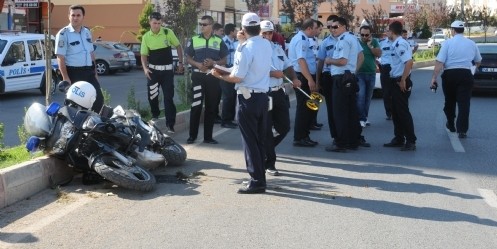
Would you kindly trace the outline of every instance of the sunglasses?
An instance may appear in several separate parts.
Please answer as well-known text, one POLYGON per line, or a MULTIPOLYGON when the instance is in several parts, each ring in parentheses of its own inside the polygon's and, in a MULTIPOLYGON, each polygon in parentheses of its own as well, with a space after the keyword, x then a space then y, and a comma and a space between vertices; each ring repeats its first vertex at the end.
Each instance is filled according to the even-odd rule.
POLYGON ((160 15, 154 15, 156 14, 150 16, 151 19, 161 20, 162 18, 162 16, 160 15))
POLYGON ((211 24, 203 23, 199 23, 198 22, 199 26, 205 26, 203 27, 208 26, 211 24))
POLYGON ((330 25, 326 27, 329 29, 337 29, 341 26, 336 25, 332 26, 330 25))
POLYGON ((360 34, 361 37, 368 37, 371 35, 369 34, 360 34))

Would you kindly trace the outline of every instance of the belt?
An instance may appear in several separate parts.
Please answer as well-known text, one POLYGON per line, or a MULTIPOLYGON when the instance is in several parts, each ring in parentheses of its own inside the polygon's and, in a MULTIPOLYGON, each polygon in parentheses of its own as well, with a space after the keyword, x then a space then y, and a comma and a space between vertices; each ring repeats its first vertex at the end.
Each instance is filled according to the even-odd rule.
POLYGON ((201 71, 200 69, 195 68, 191 71, 195 72, 204 73, 204 74, 208 72, 201 71))
POLYGON ((156 65, 150 64, 149 63, 148 68, 160 71, 171 70, 173 69, 173 65, 172 64, 164 65, 156 65))
MULTIPOLYGON (((247 91, 249 91, 249 93, 267 93, 267 91, 264 91, 251 89, 247 91)), ((241 90, 237 90, 237 94, 242 94, 242 91, 241 90)))
POLYGON ((66 69, 71 70, 81 70, 79 71, 88 70, 94 70, 94 67, 92 66, 84 66, 78 67, 70 66, 66 66, 66 69))
POLYGON ((283 86, 282 85, 278 85, 280 86, 270 87, 270 91, 275 92, 276 91, 280 91, 278 90, 283 89, 283 86))

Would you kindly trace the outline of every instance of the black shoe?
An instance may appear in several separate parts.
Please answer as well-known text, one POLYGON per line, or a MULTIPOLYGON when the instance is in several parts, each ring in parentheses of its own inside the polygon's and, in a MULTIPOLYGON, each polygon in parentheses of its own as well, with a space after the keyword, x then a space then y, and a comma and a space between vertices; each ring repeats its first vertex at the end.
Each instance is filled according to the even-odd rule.
POLYGON ((384 147, 402 147, 404 146, 404 142, 403 141, 399 141, 397 138, 395 138, 390 141, 392 142, 386 143, 384 145, 384 147))
POLYGON ((453 123, 446 122, 446 128, 451 132, 456 132, 456 129, 453 123))
POLYGON ((272 176, 279 176, 280 174, 278 170, 275 168, 274 167, 266 169, 266 173, 272 176))
POLYGON ((359 146, 364 147, 371 147, 370 143, 367 143, 364 137, 365 136, 361 136, 359 142, 359 146))
POLYGON ((387 114, 386 119, 387 120, 392 120, 392 115, 391 114, 387 114))
POLYGON ((251 194, 264 193, 266 189, 266 187, 264 186, 258 186, 249 181, 248 184, 240 188, 238 191, 239 194, 251 194))
POLYGON ((321 130, 321 127, 315 125, 311 125, 309 128, 309 130, 321 130))
POLYGON ((212 139, 204 139, 203 143, 214 144, 218 144, 218 142, 216 140, 212 139))
POLYGON ((318 123, 314 124, 314 125, 321 128, 322 126, 323 128, 323 124, 321 123, 318 123))
POLYGON ((227 122, 222 124, 221 123, 221 127, 225 128, 236 129, 237 127, 237 126, 235 123, 231 122, 227 122))
POLYGON ((189 137, 187 140, 187 144, 191 144, 195 142, 196 138, 193 137, 189 137))
POLYGON ((347 150, 347 148, 345 147, 343 147, 335 145, 332 145, 325 147, 325 150, 329 152, 346 152, 347 150))
POLYGON ((414 151, 416 150, 416 146, 415 143, 407 142, 406 143, 400 150, 403 151, 414 151))
POLYGON ((467 134, 465 133, 461 133, 463 132, 459 133, 458 132, 458 137, 461 138, 467 138, 467 134))
POLYGON ((168 131, 167 132, 171 134, 174 134, 175 132, 174 126, 173 125, 169 125, 168 127, 168 131))
POLYGON ((306 139, 302 139, 298 140, 294 140, 293 145, 293 146, 304 147, 313 147, 317 145, 313 143, 312 143, 306 139))
POLYGON ((311 140, 310 137, 305 137, 307 138, 304 138, 307 142, 314 145, 318 145, 319 143, 316 141, 311 140))

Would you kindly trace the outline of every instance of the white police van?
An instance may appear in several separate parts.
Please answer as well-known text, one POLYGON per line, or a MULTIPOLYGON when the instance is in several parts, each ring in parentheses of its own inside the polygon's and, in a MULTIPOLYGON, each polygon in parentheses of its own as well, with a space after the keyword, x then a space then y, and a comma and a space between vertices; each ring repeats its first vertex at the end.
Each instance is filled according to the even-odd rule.
MULTIPOLYGON (((5 33, 0 33, 0 94, 16 91, 31 89, 40 89, 42 95, 45 95, 45 48, 44 34, 35 34, 15 32, 7 32, 5 33)), ((55 54, 51 54, 51 61, 53 69, 52 86, 58 81, 58 66, 55 54)), ((53 50, 54 42, 52 37, 52 52, 53 50)))

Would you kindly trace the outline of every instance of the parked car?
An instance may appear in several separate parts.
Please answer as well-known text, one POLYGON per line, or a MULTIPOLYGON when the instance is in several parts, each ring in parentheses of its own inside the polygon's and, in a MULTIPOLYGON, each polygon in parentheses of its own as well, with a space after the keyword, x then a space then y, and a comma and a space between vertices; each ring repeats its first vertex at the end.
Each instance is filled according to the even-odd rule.
POLYGON ((95 48, 96 69, 98 75, 112 74, 119 70, 128 71, 136 65, 136 61, 132 55, 131 59, 128 51, 114 47, 115 42, 99 41, 94 42, 95 48))
POLYGON ((480 53, 482 57, 482 61, 480 67, 475 71, 474 78, 474 84, 473 91, 493 90, 497 90, 497 43, 477 43, 480 53))
POLYGON ((446 40, 447 40, 447 37, 445 35, 441 34, 437 34, 429 38, 427 45, 428 45, 428 48, 430 48, 434 46, 438 46, 446 40))
POLYGON ((124 70, 125 72, 129 71, 133 68, 136 67, 137 63, 134 52, 130 50, 127 46, 121 43, 115 42, 116 43, 109 42, 110 45, 111 43, 114 48, 123 50, 127 52, 131 62, 132 66, 132 67, 129 68, 124 70))
MULTIPOLYGON (((141 44, 139 43, 125 43, 125 44, 134 54, 138 66, 142 66, 141 61, 141 52, 140 54, 141 44)), ((177 74, 178 70, 177 71, 178 63, 178 57, 177 50, 174 48, 172 48, 173 64, 173 66, 175 74, 177 74)))
MULTIPOLYGON (((46 79, 45 74, 46 70, 45 47, 45 39, 43 34, 36 34, 13 32, 9 32, 0 34, 0 60, 1 64, 0 71, 0 94, 30 89, 40 89, 42 95, 46 95, 46 79)), ((51 89, 55 89, 55 85, 58 80, 58 66, 55 54, 52 53, 51 57, 52 70, 51 89)), ((52 36, 52 51, 54 51, 54 39, 52 36)))

